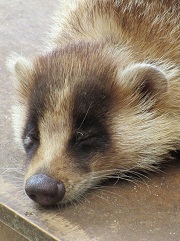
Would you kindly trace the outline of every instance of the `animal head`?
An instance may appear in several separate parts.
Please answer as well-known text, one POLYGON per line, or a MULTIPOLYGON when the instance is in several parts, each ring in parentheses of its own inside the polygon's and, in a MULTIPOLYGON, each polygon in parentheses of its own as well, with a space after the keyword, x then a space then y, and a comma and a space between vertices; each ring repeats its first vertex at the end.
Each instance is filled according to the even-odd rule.
POLYGON ((102 45, 81 43, 66 46, 38 56, 32 62, 20 57, 11 60, 10 66, 15 79, 16 99, 13 109, 13 120, 16 139, 22 143, 27 154, 27 172, 25 178, 25 189, 29 197, 40 204, 47 205, 70 202, 80 197, 88 189, 114 173, 137 169, 152 169, 152 164, 160 160, 160 156, 166 154, 168 129, 167 122, 161 116, 167 101, 168 86, 166 77, 161 70, 150 64, 135 62, 127 50, 122 50, 116 53, 102 45), (164 129, 163 133, 158 131, 159 125, 164 129))

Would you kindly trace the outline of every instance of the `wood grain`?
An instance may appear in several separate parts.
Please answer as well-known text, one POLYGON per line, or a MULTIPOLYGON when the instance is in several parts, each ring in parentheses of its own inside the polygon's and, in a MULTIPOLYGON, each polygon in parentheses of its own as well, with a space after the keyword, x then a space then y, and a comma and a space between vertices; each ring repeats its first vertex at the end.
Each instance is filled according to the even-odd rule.
MULTIPOLYGON (((107 241, 111 240, 122 241, 176 241, 180 240, 180 166, 178 162, 171 163, 159 173, 149 175, 149 179, 143 177, 134 182, 119 181, 115 180, 96 190, 89 193, 81 203, 76 203, 65 208, 43 208, 33 203, 25 194, 23 190, 23 174, 24 176, 23 164, 25 160, 25 156, 16 146, 13 140, 13 134, 11 126, 11 108, 13 88, 11 80, 5 66, 5 62, 8 55, 13 51, 21 53, 26 56, 30 56, 38 51, 39 47, 43 45, 43 38, 50 22, 50 16, 57 3, 55 0, 51 1, 39 1, 31 0, 23 1, 17 0, 11 1, 0 0, 0 7, 0 103, 0 210, 1 234, 4 232, 10 237, 13 229, 19 235, 33 241, 39 240, 82 241, 107 241)), ((10 241, 11 239, 2 240, 2 236, 0 234, 0 240, 5 241, 10 241)))

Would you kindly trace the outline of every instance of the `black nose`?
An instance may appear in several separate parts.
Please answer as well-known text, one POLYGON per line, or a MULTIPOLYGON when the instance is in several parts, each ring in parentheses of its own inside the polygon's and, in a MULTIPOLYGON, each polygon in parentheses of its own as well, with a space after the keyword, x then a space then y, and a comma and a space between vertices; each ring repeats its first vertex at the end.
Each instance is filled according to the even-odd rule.
POLYGON ((26 182, 25 186, 25 190, 28 196, 34 201, 41 205, 52 205, 56 204, 62 200, 65 194, 65 188, 63 183, 48 176, 44 174, 38 174, 30 177, 26 182))

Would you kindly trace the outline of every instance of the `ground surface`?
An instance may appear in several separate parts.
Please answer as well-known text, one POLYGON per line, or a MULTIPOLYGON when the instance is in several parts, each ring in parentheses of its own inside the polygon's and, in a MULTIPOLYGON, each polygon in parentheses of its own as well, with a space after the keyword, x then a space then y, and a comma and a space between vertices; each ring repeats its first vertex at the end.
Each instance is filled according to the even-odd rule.
MULTIPOLYGON (((57 1, 53 0, 49 1, 31 0, 22 1, 18 0, 0 0, 0 221, 4 223, 22 235, 30 240, 44 240, 85 241, 91 240, 104 241, 114 240, 119 241, 180 241, 180 166, 178 162, 170 164, 160 172, 156 174, 150 175, 150 179, 139 180, 136 184, 127 182, 119 182, 114 185, 110 185, 100 190, 97 190, 87 195, 85 200, 72 206, 62 209, 44 209, 37 206, 24 194, 22 186, 23 180, 23 172, 22 168, 25 157, 23 153, 17 149, 14 143, 11 125, 10 108, 12 100, 12 84, 5 66, 5 61, 8 55, 13 51, 24 55, 30 57, 39 50, 39 46, 43 46, 43 38, 48 26, 51 21, 49 17, 53 11, 57 1)), ((0 233, 8 234, 5 230, 8 228, 0 224, 0 233)), ((9 241, 14 240, 12 236, 5 239, 0 234, 0 241, 9 241)))

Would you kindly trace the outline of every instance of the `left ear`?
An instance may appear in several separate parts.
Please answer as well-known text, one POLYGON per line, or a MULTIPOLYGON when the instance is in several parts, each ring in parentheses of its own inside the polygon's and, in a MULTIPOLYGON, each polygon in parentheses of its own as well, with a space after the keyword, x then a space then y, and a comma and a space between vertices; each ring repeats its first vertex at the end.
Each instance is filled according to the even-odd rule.
POLYGON ((166 93, 168 89, 168 85, 166 76, 165 75, 159 68, 155 66, 150 64, 141 63, 137 63, 128 66, 121 72, 122 82, 124 79, 124 84, 128 85, 126 86, 131 86, 142 95, 142 97, 146 96, 155 97, 160 100, 162 96, 166 93))

